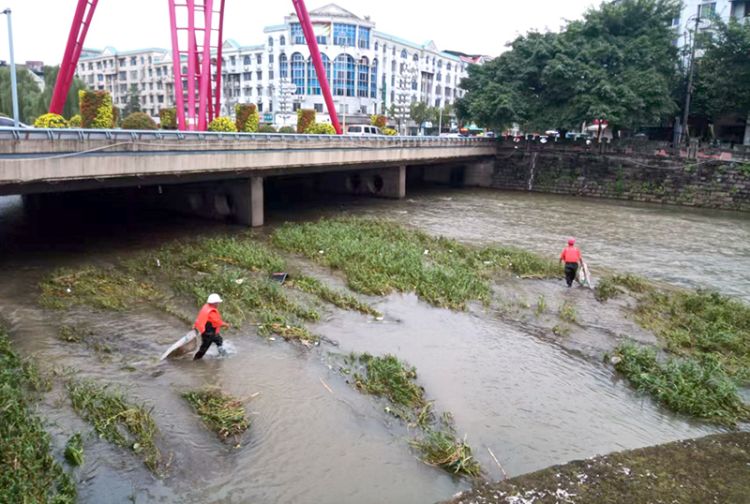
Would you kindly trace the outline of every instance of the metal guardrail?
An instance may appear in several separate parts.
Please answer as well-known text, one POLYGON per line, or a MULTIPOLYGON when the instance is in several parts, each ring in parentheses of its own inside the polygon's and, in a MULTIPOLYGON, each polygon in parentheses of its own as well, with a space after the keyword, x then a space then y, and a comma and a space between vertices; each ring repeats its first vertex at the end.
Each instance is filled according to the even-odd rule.
POLYGON ((265 142, 292 141, 304 142, 309 141, 337 143, 363 143, 384 142, 396 144, 417 146, 425 144, 430 145, 439 144, 448 145, 485 143, 494 142, 496 138, 465 137, 407 136, 392 136, 382 135, 374 136, 340 135, 289 134, 277 133, 237 133, 164 130, 83 129, 56 129, 0 127, 0 140, 25 141, 37 141, 76 140, 80 141, 101 140, 118 141, 116 142, 165 140, 176 141, 204 141, 208 142, 219 141, 260 141, 265 142))

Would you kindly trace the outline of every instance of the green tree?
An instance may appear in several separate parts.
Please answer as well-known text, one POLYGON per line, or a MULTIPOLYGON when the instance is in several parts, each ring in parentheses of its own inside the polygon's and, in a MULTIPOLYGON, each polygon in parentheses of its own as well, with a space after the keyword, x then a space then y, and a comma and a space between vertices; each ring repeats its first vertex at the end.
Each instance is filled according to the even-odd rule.
MULTIPOLYGON (((17 70, 17 83, 19 114, 19 120, 27 124, 32 124, 36 117, 40 115, 37 106, 39 96, 41 91, 36 81, 30 71, 20 66, 17 70)), ((12 118, 13 109, 10 70, 7 66, 0 68, 0 113, 12 118)))
POLYGON ((425 122, 431 120, 434 114, 430 107, 423 102, 419 101, 418 102, 412 103, 409 110, 411 119, 416 122, 419 127, 425 122))
POLYGON ((616 3, 605 2, 600 7, 587 11, 582 20, 569 22, 559 34, 532 32, 511 42, 509 51, 482 67, 469 67, 469 76, 460 84, 468 93, 457 105, 459 116, 489 127, 504 128, 518 122, 524 129, 579 128, 582 122, 600 118, 607 119, 613 126, 628 127, 655 123, 678 110, 672 92, 677 75, 677 49, 671 44, 675 34, 671 27, 671 18, 678 16, 680 5, 676 0, 624 0, 616 3))
POLYGON ((733 19, 728 24, 718 20, 703 44, 705 52, 696 62, 695 81, 692 110, 696 113, 715 120, 722 116, 737 115, 746 121, 745 143, 750 144, 750 80, 750 24, 739 22, 733 19))
POLYGON ((122 115, 126 117, 133 113, 137 112, 141 112, 140 99, 138 85, 136 84, 131 84, 128 93, 127 103, 123 109, 122 115))
MULTIPOLYGON (((59 66, 50 67, 45 65, 44 70, 44 77, 45 87, 38 97, 35 110, 35 114, 39 116, 48 112, 51 100, 59 71, 59 66)), ((78 91, 87 89, 84 82, 74 77, 63 108, 62 115, 68 119, 75 115, 80 113, 79 104, 78 91)))

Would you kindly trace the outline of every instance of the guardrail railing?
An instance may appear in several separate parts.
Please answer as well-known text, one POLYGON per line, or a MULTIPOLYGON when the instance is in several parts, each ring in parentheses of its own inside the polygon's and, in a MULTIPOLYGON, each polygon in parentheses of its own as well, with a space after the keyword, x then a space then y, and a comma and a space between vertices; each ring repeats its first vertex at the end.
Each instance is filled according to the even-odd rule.
POLYGON ((0 140, 26 141, 43 140, 49 141, 62 140, 77 140, 81 141, 100 140, 107 140, 120 142, 135 141, 156 141, 160 140, 179 141, 256 141, 272 142, 277 141, 295 141, 304 142, 308 141, 338 143, 362 143, 385 142, 405 145, 440 144, 470 144, 494 142, 495 138, 471 137, 404 136, 375 135, 371 136, 345 135, 329 135, 262 133, 191 132, 172 130, 132 130, 110 129, 56 129, 0 127, 0 140))

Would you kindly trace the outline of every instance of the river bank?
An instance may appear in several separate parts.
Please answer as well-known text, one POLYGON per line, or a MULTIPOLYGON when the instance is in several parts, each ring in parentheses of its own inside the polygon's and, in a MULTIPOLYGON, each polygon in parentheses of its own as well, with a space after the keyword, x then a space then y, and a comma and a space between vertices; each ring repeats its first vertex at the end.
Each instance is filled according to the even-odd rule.
POLYGON ((679 441, 662 445, 590 458, 552 467, 497 483, 486 484, 457 496, 447 502, 451 504, 485 504, 489 503, 522 504, 557 504, 563 502, 581 504, 624 504, 653 502, 745 504, 750 494, 750 432, 713 435, 698 439, 679 441))

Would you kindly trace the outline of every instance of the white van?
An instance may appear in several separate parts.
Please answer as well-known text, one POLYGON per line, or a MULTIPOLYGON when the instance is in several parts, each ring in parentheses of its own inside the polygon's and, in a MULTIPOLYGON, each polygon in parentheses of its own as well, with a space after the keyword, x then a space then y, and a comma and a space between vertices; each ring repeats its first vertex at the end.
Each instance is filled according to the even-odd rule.
POLYGON ((367 136, 382 135, 380 131, 376 126, 366 125, 353 125, 347 127, 347 135, 367 136))

